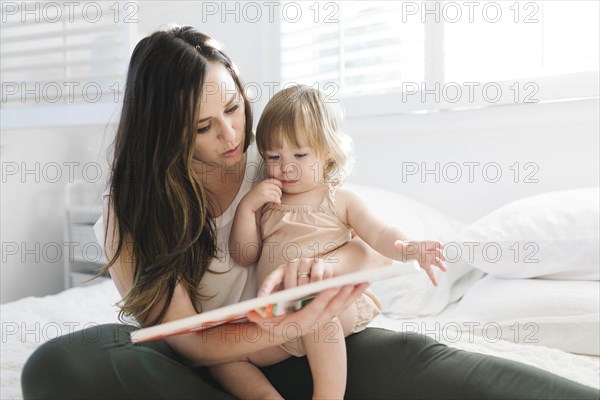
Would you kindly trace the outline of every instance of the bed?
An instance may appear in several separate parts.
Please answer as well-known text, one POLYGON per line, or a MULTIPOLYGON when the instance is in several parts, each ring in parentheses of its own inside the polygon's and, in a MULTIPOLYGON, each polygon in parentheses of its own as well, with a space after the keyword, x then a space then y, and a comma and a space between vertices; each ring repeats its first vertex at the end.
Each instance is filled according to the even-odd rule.
MULTIPOLYGON (((600 292, 598 250, 598 187, 548 193, 515 201, 470 224, 448 218, 436 210, 399 194, 357 185, 349 185, 390 222, 402 227, 414 239, 432 238, 446 243, 449 272, 438 275, 439 288, 432 287, 425 274, 407 269, 405 276, 375 284, 371 288, 381 299, 385 312, 372 321, 371 326, 407 332, 422 332, 450 346, 519 361, 595 388, 600 388, 600 292), (497 253, 465 252, 473 247, 465 247, 465 243, 476 243, 497 253)), ((24 298, 1 306, 2 340, 0 399, 21 399, 20 374, 27 357, 42 343, 60 335, 99 324, 117 322, 117 309, 114 305, 120 298, 111 280, 102 280, 94 284, 72 288, 52 296, 24 298)))

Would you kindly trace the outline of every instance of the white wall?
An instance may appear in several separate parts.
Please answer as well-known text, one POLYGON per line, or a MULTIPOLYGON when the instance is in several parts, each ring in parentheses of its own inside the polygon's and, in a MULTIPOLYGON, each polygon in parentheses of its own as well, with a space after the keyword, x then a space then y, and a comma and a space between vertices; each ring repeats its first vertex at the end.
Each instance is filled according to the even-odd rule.
POLYGON ((162 2, 144 2, 140 4, 140 21, 138 28, 141 38, 169 24, 190 25, 194 27, 199 31, 211 36, 220 42, 225 48, 226 52, 238 66, 248 88, 256 88, 256 97, 253 102, 255 110, 261 110, 269 99, 268 95, 270 82, 279 82, 279 40, 278 31, 279 21, 275 18, 271 23, 265 9, 261 18, 254 22, 254 14, 250 14, 254 9, 244 8, 244 2, 231 2, 227 4, 220 2, 210 2, 173 1, 168 3, 162 2))
MULTIPOLYGON (((486 109, 419 115, 385 115, 371 118, 347 116, 345 127, 355 140, 358 161, 350 181, 370 184, 400 192, 430 204, 459 219, 470 221, 511 200, 544 191, 599 185, 599 136, 598 99, 579 102, 505 106, 486 109), (423 184, 420 175, 410 175, 402 183, 402 161, 406 169, 413 162, 433 169, 438 161, 442 170, 450 161, 464 166, 464 162, 499 163, 504 177, 497 183, 488 183, 481 176, 481 167, 475 169, 475 182, 467 182, 467 169, 463 169, 463 179, 456 183, 445 181, 435 182, 432 175, 427 175, 423 184), (532 170, 522 169, 525 162, 535 163, 539 168, 535 176, 540 183, 524 183, 522 174, 518 183, 511 182, 513 171, 507 168, 519 161, 523 174, 532 170)), ((246 81, 259 86, 262 95, 253 103, 257 116, 268 99, 268 85, 279 80, 278 25, 263 17, 259 23, 246 22, 232 23, 230 15, 223 24, 219 16, 204 17, 201 2, 140 2, 139 22, 136 26, 140 38, 166 23, 190 24, 216 38, 224 44, 227 52, 238 64, 246 81)), ((28 181, 33 175, 26 175, 26 184, 12 178, 2 183, 1 227, 2 243, 26 243, 27 247, 62 241, 64 179, 57 183, 28 181)), ((2 130, 2 167, 8 163, 63 162, 97 162, 104 166, 106 148, 112 140, 112 132, 103 125, 48 129, 2 130)), ((23 260, 20 255, 1 260, 2 303, 31 295, 39 296, 59 292, 63 286, 62 262, 32 262, 32 256, 23 260)))
POLYGON ((63 254, 57 255, 56 247, 63 245, 64 193, 66 185, 76 179, 84 179, 91 182, 96 180, 98 171, 103 179, 107 176, 105 151, 113 137, 113 128, 102 126, 81 126, 83 127, 2 130, 1 235, 2 239, 1 292, 2 303, 27 296, 38 296, 56 293, 64 289, 63 264, 63 254))
MULTIPOLYGON (((107 175, 106 150, 113 140, 114 126, 106 126, 109 122, 114 124, 118 119, 118 111, 113 110, 112 103, 100 110, 106 121, 94 111, 88 117, 95 124, 67 127, 37 128, 41 124, 35 121, 52 120, 53 110, 42 108, 25 115, 19 110, 10 114, 11 126, 21 120, 28 121, 36 128, 14 129, 1 129, 1 150, 3 178, 1 184, 1 232, 2 252, 0 273, 1 289, 1 304, 27 296, 40 296, 56 293, 64 289, 63 258, 57 258, 52 249, 63 243, 64 203, 64 189, 69 180, 69 163, 79 163, 73 167, 74 178, 82 178, 82 168, 91 162, 101 165, 104 170, 103 180, 107 175), (53 164, 59 164, 62 177, 55 182, 53 164), (22 165, 29 170, 34 168, 37 162, 39 166, 39 173, 23 174, 22 165), (16 163, 19 170, 13 176, 13 168, 16 163)), ((238 65, 246 81, 250 86, 264 89, 262 95, 255 98, 254 107, 261 110, 268 99, 265 82, 276 81, 279 73, 278 58, 278 37, 269 33, 277 27, 277 23, 259 23, 243 22, 232 24, 221 24, 219 15, 208 18, 202 23, 202 2, 141 2, 137 16, 138 21, 134 28, 139 37, 133 39, 134 44, 141 38, 167 24, 172 23, 195 26, 198 30, 214 37, 225 45, 226 51, 238 65)), ((76 121, 85 120, 86 110, 77 109, 60 115, 76 121)))
POLYGON ((405 194, 427 203, 458 219, 470 222, 512 200, 543 192, 585 187, 598 186, 600 180, 599 103, 597 99, 562 103, 516 105, 474 110, 417 115, 391 116, 380 116, 372 118, 346 118, 345 129, 353 136, 357 155, 357 163, 349 181, 374 185, 405 194), (471 182, 469 178, 469 165, 473 165, 471 182), (496 183, 496 169, 502 174, 496 183), (515 162, 519 163, 517 176, 515 162))

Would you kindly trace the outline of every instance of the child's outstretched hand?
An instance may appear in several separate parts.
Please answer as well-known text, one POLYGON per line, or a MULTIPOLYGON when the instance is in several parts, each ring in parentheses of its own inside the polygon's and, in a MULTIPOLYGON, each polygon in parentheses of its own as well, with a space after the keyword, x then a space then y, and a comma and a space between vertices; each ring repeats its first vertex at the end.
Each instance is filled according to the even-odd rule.
POLYGON ((253 212, 257 211, 265 204, 271 202, 281 204, 282 189, 282 184, 278 179, 270 178, 262 181, 252 188, 244 197, 240 203, 241 206, 253 212))
POLYGON ((445 258, 442 251, 444 246, 440 243, 435 241, 405 241, 397 240, 393 245, 399 250, 400 250, 403 256, 401 261, 412 260, 416 260, 422 269, 426 271, 434 286, 438 286, 438 284, 433 267, 433 264, 445 273, 447 269, 443 262, 445 258))

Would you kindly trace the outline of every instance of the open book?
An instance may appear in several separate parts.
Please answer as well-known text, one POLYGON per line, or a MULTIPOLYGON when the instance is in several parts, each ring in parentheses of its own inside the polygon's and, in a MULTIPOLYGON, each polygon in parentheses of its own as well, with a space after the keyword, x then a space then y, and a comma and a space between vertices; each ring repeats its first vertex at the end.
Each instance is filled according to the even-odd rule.
POLYGON ((254 310, 264 317, 272 317, 294 312, 300 309, 307 304, 319 293, 327 289, 366 282, 370 283, 399 276, 406 274, 407 267, 419 268, 416 262, 412 261, 408 263, 394 262, 392 266, 388 266, 368 269, 276 292, 266 296, 251 299, 181 319, 141 329, 131 332, 131 342, 135 343, 159 339, 180 334, 189 333, 228 323, 234 323, 246 321, 248 312, 254 310))

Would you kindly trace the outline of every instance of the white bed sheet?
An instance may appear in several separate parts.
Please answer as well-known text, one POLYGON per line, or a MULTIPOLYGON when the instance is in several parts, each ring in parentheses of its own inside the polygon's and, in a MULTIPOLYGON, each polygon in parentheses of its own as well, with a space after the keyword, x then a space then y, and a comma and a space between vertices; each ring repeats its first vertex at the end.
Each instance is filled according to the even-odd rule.
POLYGON ((117 316, 118 312, 117 308, 111 305, 119 301, 119 295, 112 281, 107 279, 101 283, 72 288, 54 295, 39 297, 28 297, 0 306, 0 316, 2 328, 1 359, 1 377, 0 399, 22 399, 20 380, 21 370, 28 357, 39 345, 55 337, 88 327, 107 323, 118 322, 117 316))
MULTIPOLYGON (((87 327, 106 323, 117 322, 117 308, 111 305, 119 300, 119 295, 111 281, 107 280, 98 284, 82 287, 73 288, 55 295, 37 298, 29 297, 14 302, 1 305, 2 342, 1 347, 1 378, 0 399, 22 399, 20 384, 20 374, 25 361, 34 350, 44 342, 60 335, 87 327)), ((595 388, 600 388, 600 358, 596 357, 571 354, 560 350, 537 346, 510 343, 503 341, 492 343, 476 337, 470 338, 465 334, 457 342, 449 335, 438 335, 437 339, 441 342, 462 349, 502 357, 522 362, 554 373, 595 388)), ((381 315, 371 322, 371 326, 397 330, 408 327, 412 330, 429 330, 431 336, 432 326, 453 308, 454 304, 448 307, 438 316, 415 320, 396 320, 381 315)))

